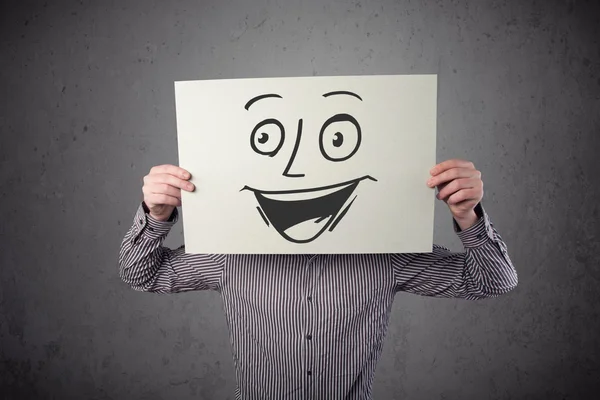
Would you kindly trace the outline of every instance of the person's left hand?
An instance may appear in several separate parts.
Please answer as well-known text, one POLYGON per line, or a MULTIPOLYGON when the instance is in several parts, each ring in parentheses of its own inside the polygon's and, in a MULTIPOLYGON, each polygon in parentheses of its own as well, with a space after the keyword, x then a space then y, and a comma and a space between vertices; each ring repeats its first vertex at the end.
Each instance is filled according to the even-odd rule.
POLYGON ((429 187, 438 187, 439 193, 435 196, 447 204, 454 218, 458 224, 463 230, 473 225, 478 219, 474 209, 481 200, 483 196, 483 183, 481 179, 481 172, 477 170, 472 162, 458 159, 452 159, 443 162, 433 167, 430 171, 431 176, 427 183, 429 187))

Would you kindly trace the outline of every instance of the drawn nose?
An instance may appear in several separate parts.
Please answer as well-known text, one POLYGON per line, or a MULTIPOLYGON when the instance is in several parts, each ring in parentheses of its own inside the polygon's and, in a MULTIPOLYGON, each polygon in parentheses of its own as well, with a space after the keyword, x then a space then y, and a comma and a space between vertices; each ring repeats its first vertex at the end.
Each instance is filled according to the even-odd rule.
POLYGON ((306 174, 296 173, 290 172, 297 154, 298 149, 300 144, 302 133, 303 120, 301 118, 298 123, 297 135, 293 150, 291 154, 290 158, 283 173, 283 176, 290 177, 304 177, 306 174))

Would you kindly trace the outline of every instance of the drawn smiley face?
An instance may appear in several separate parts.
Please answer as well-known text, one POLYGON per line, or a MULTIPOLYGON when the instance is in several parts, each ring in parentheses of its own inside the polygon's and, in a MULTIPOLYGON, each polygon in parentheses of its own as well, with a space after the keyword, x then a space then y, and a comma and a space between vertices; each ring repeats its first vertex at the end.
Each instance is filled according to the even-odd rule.
MULTIPOLYGON (((360 182, 364 180, 377 181, 373 177, 367 175, 350 180, 317 187, 303 187, 300 179, 298 189, 288 190, 262 190, 246 186, 241 189, 253 192, 259 205, 257 211, 268 226, 272 226, 285 239, 294 243, 308 243, 316 239, 327 230, 333 231, 346 214, 356 198, 356 195, 350 200, 360 182)), ((330 162, 342 162, 351 158, 359 151, 362 139, 362 132, 360 124, 351 114, 339 113, 332 116, 323 123, 318 136, 318 144, 321 155, 330 162)), ((260 156, 275 157, 281 150, 286 139, 286 131, 284 125, 276 119, 270 118, 258 123, 250 132, 250 148, 260 156)), ((296 132, 294 146, 282 175, 289 178, 302 178, 306 175, 290 172, 298 151, 303 132, 303 120, 299 118, 296 132)), ((263 94, 250 99, 245 106, 246 111, 257 101, 269 98, 283 98, 277 94, 263 94)), ((323 94, 323 97, 338 96, 351 96, 361 101, 361 97, 350 91, 336 91, 323 94)))

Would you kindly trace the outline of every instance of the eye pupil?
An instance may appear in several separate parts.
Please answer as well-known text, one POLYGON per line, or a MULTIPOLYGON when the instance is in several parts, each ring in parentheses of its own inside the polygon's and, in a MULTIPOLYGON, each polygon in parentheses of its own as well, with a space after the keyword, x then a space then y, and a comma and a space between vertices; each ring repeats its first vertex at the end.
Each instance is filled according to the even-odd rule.
POLYGON ((263 132, 262 131, 260 138, 259 137, 258 142, 262 144, 266 143, 269 139, 269 135, 267 133, 263 132))
POLYGON ((359 150, 362 135, 361 128, 357 120, 352 116, 348 114, 336 114, 324 122, 319 133, 319 149, 324 158, 333 162, 339 162, 344 161, 352 157, 359 150))
POLYGON ((335 147, 340 147, 343 143, 344 139, 342 134, 340 132, 336 132, 338 133, 335 133, 334 138, 332 142, 335 147))
POLYGON ((251 150, 260 155, 272 157, 276 155, 281 148, 285 139, 285 130, 283 125, 278 120, 270 118, 262 121, 255 126, 252 131, 249 138, 251 150))

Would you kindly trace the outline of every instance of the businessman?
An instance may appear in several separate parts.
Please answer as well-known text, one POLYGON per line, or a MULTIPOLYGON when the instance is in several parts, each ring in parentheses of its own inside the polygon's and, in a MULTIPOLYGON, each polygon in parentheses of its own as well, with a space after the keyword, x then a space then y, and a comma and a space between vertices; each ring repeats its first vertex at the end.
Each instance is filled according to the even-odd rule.
POLYGON ((123 239, 119 255, 120 275, 123 281, 138 291, 172 293, 196 290, 213 290, 221 294, 229 330, 237 380, 236 399, 370 399, 375 368, 381 353, 395 294, 402 291, 420 295, 475 300, 500 296, 517 286, 517 274, 508 255, 506 246, 481 204, 483 187, 480 173, 470 161, 451 159, 434 166, 426 185, 439 190, 437 197, 446 203, 451 213, 454 230, 464 246, 463 252, 452 252, 440 245, 434 245, 430 253, 400 254, 257 255, 185 254, 183 245, 175 250, 163 246, 163 241, 178 218, 177 207, 181 205, 181 190, 194 191, 189 172, 174 165, 155 166, 144 178, 143 199, 138 208, 133 224, 123 239))

